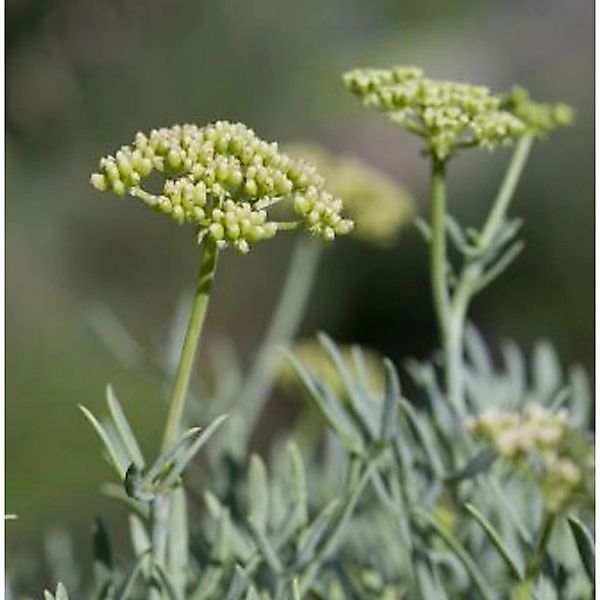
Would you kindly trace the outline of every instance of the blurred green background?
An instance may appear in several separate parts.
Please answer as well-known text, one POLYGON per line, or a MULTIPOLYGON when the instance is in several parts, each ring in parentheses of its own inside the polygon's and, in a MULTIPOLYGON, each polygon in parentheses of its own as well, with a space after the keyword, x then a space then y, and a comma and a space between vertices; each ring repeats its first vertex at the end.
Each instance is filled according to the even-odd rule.
MULTIPOLYGON (((179 298, 191 285, 199 253, 187 235, 167 220, 127 201, 95 193, 87 180, 99 157, 131 139, 135 131, 185 121, 200 123, 219 118, 243 120, 268 140, 316 139, 332 150, 354 153, 402 181, 426 211, 427 165, 419 156, 417 143, 378 115, 367 112, 341 87, 340 73, 355 66, 421 65, 433 76, 479 82, 501 91, 516 82, 530 88, 535 98, 571 102, 577 109, 577 125, 535 148, 511 213, 525 217, 526 252, 495 286, 475 302, 473 318, 492 343, 511 335, 527 349, 542 335, 554 341, 563 361, 593 365, 593 158, 593 2, 589 0, 443 0, 180 1, 174 0, 8 0, 6 4, 6 108, 7 112, 6 267, 6 507, 20 518, 7 526, 9 560, 17 573, 25 555, 39 551, 44 533, 61 526, 84 539, 94 513, 112 514, 113 506, 98 494, 98 483, 110 474, 98 455, 98 443, 76 407, 81 402, 96 410, 102 405, 105 384, 111 381, 149 446, 156 441, 163 416, 165 392, 153 366, 153 349, 167 336, 179 298), (128 370, 110 354, 88 326, 90 311, 99 305, 109 307, 133 333, 142 351, 141 363, 128 370)), ((428 356, 436 342, 429 296, 425 248, 415 230, 408 230, 394 249, 383 251, 345 239, 327 251, 302 333, 323 329, 342 341, 360 341, 388 354, 397 362, 408 355, 428 356)), ((244 356, 251 358, 278 292, 291 247, 290 239, 278 240, 242 259, 230 251, 221 266, 206 335, 207 344, 223 335, 231 337, 244 356)), ((475 153, 455 161, 450 180, 451 210, 467 223, 478 224, 509 155, 503 150, 495 154, 475 153)))

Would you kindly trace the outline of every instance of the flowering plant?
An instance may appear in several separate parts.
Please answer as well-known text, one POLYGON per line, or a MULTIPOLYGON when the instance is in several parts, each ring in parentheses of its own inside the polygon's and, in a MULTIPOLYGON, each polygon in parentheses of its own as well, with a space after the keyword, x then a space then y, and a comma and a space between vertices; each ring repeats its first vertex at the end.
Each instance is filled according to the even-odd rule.
MULTIPOLYGON (((127 565, 114 564, 105 529, 99 525, 95 534, 96 580, 89 597, 98 600, 318 599, 339 600, 537 599, 583 600, 592 594, 594 545, 591 527, 594 471, 588 425, 591 401, 585 373, 575 366, 565 376, 550 344, 540 343, 533 352, 529 378, 527 360, 512 342, 502 346, 503 367, 495 367, 481 334, 466 321, 471 300, 506 269, 523 247, 517 237, 521 223, 508 218, 508 209, 535 138, 544 136, 573 119, 570 107, 535 103, 521 87, 499 96, 483 87, 428 79, 416 68, 351 70, 343 79, 350 91, 423 140, 425 154, 431 163, 431 219, 416 221, 430 248, 430 272, 433 302, 440 334, 441 356, 426 362, 407 360, 403 374, 420 394, 410 401, 405 397, 397 368, 388 360, 359 347, 342 348, 324 334, 285 353, 287 364, 280 378, 310 401, 291 440, 275 438, 269 461, 250 451, 250 439, 276 374, 272 345, 291 340, 308 291, 316 255, 303 249, 293 261, 281 304, 248 376, 244 378, 231 357, 215 371, 215 388, 200 401, 193 401, 188 387, 219 251, 232 245, 245 254, 253 243, 289 229, 303 229, 325 241, 352 232, 353 222, 342 215, 343 203, 326 189, 342 190, 349 179, 337 160, 315 151, 327 181, 306 163, 289 157, 242 125, 222 122, 200 128, 188 125, 156 130, 103 159, 91 182, 96 188, 133 196, 180 222, 194 225, 203 253, 196 291, 178 368, 161 450, 154 462, 147 462, 115 394, 108 390, 109 421, 102 422, 84 408, 119 479, 106 492, 128 505, 133 560, 127 565), (481 231, 463 228, 447 211, 447 164, 459 151, 479 147, 490 149, 514 144, 514 152, 481 231), (195 479, 188 473, 192 460, 220 426, 228 430, 208 444, 201 476, 195 479), (187 511, 198 485, 202 485, 199 527, 190 528, 187 511), (207 428, 181 431, 185 410, 200 412, 207 428), (321 417, 316 437, 301 426, 316 413, 321 417), (156 171, 164 177, 160 191, 150 192, 151 175, 156 171), (449 260, 450 242, 462 260, 458 267, 449 260), (223 417, 206 418, 227 409, 231 414, 226 425, 223 417)), ((365 169, 378 185, 351 188, 366 205, 374 188, 388 192, 393 185, 365 169)), ((372 208, 398 216, 398 207, 386 208, 407 198, 390 192, 385 201, 373 200, 372 208)), ((370 220, 372 237, 393 238, 384 221, 370 220)), ((365 207, 348 211, 357 219, 357 234, 369 214, 365 207)), ((68 600, 67 589, 60 583, 54 595, 46 591, 46 599, 68 600)))

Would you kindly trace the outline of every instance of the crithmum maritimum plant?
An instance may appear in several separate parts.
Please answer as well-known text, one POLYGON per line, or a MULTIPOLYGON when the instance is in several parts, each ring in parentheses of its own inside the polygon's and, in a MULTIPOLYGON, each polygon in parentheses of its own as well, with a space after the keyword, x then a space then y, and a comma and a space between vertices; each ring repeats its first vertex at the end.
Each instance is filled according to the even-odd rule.
MULTIPOLYGON (((121 481, 105 490, 128 504, 134 560, 123 570, 111 558, 103 529, 96 528, 96 584, 89 597, 95 600, 155 599, 160 600, 448 600, 535 600, 585 600, 592 595, 594 543, 589 525, 593 508, 593 442, 587 430, 591 400, 584 372, 576 366, 565 372, 548 342, 538 343, 529 359, 510 341, 500 347, 501 364, 497 367, 482 337, 467 319, 471 299, 503 272, 521 249, 518 221, 508 219, 509 206, 534 140, 571 121, 572 111, 567 106, 534 103, 522 88, 496 95, 484 87, 428 79, 418 68, 358 69, 343 77, 348 89, 423 140, 424 154, 431 164, 431 218, 418 224, 430 247, 430 273, 434 308, 439 327, 443 361, 406 361, 406 371, 419 393, 411 402, 405 396, 394 364, 356 346, 344 347, 322 334, 301 352, 285 352, 293 374, 322 420, 324 436, 299 435, 299 444, 277 436, 268 459, 247 452, 255 419, 238 418, 230 440, 215 436, 199 482, 190 477, 185 484, 201 498, 201 517, 190 539, 182 472, 222 421, 220 417, 205 429, 180 432, 183 409, 218 253, 230 245, 245 253, 254 243, 287 229, 304 229, 328 241, 353 227, 319 175, 307 164, 290 159, 240 125, 183 126, 155 131, 103 160, 92 181, 97 188, 130 195, 194 229, 203 251, 197 288, 166 425, 162 453, 148 466, 119 404, 109 388, 110 423, 102 424, 86 410, 121 481), (446 171, 457 153, 474 148, 492 149, 514 145, 507 171, 481 230, 465 229, 448 213, 446 171), (154 170, 166 179, 160 194, 142 187, 154 170), (458 269, 450 263, 450 242, 463 259, 458 269)), ((218 372, 217 384, 235 379, 231 360, 218 372)), ((62 585, 46 598, 68 598, 62 585)))
POLYGON ((280 231, 304 229, 328 242, 354 228, 352 221, 341 216, 342 201, 326 191, 323 179, 309 163, 289 158, 276 145, 265 142, 243 124, 220 121, 203 127, 188 124, 152 130, 149 135, 138 133, 132 145, 122 146, 115 154, 100 160, 99 171, 91 176, 91 183, 96 189, 121 195, 128 194, 179 223, 194 225, 196 238, 203 250, 191 312, 178 366, 163 437, 162 453, 149 470, 115 395, 109 389, 108 404, 117 434, 117 443, 87 409, 81 408, 102 439, 119 476, 124 479, 127 496, 148 506, 145 516, 151 533, 148 542, 151 567, 146 575, 151 597, 161 598, 171 589, 179 595, 186 593, 185 573, 187 552, 186 507, 179 479, 185 467, 223 419, 218 419, 201 434, 195 428, 180 436, 183 412, 198 344, 205 318, 219 253, 231 245, 244 255, 254 243, 274 237, 280 231), (164 177, 162 193, 151 193, 143 184, 156 171, 164 177))

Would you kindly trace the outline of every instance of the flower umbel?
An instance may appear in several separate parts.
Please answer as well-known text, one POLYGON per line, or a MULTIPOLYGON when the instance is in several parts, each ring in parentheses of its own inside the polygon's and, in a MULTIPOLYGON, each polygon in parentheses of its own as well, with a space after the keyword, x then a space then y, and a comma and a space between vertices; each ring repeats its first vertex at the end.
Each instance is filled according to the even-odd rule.
POLYGON ((550 510, 556 512, 564 508, 578 497, 588 499, 593 493, 593 445, 577 430, 570 425, 568 412, 563 409, 553 413, 538 405, 527 405, 521 413, 511 412, 489 411, 468 422, 469 428, 475 436, 490 443, 500 456, 513 464, 523 472, 532 476, 539 485, 546 498, 550 510))
POLYGON ((286 145, 285 150, 292 157, 305 157, 313 163, 326 178, 328 187, 335 195, 344 199, 344 208, 350 218, 355 222, 356 226, 352 233, 353 237, 369 243, 384 247, 392 245, 397 239, 402 229, 412 221, 415 201, 405 189, 392 178, 361 160, 355 157, 343 155, 335 155, 317 144, 299 142, 286 145))
POLYGON ((571 123, 572 110, 565 105, 543 105, 532 102, 527 93, 519 88, 507 96, 492 94, 488 87, 426 78, 422 70, 411 67, 394 67, 390 69, 356 69, 344 74, 344 82, 347 88, 362 99, 365 106, 376 108, 407 129, 425 140, 426 150, 442 161, 458 149, 478 146, 490 149, 509 143, 527 134, 541 135, 557 127, 571 123))
POLYGON ((303 228, 327 241, 352 231, 353 222, 341 216, 342 201, 325 190, 323 177, 307 162, 292 159, 279 151, 276 143, 268 143, 258 138, 254 132, 243 124, 220 121, 201 127, 188 124, 152 130, 148 135, 139 132, 131 145, 122 146, 116 153, 100 159, 99 171, 91 176, 91 185, 100 190, 109 190, 118 195, 130 194, 180 223, 191 223, 197 227, 199 242, 207 235, 221 247, 232 245, 243 253, 248 252, 251 244, 274 236, 278 230, 303 228), (164 176, 162 191, 154 194, 141 184, 157 171, 164 176), (269 209, 286 204, 291 208, 292 220, 284 221, 270 219, 269 209))

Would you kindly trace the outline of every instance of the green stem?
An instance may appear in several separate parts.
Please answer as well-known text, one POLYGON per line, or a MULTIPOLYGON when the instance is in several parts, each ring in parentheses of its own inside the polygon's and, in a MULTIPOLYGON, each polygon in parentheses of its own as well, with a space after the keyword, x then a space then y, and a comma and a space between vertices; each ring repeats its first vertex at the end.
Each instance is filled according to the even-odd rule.
POLYGON ((487 248, 493 240, 499 228, 504 221, 507 210, 525 165, 529 156, 533 140, 532 135, 528 135, 521 138, 517 143, 503 181, 479 238, 479 244, 480 248, 487 248))
POLYGON ((321 254, 321 245, 314 240, 303 236, 297 241, 276 310, 250 370, 239 393, 239 402, 247 425, 246 430, 252 433, 273 384, 275 372, 275 358, 277 347, 290 341, 296 332, 304 314, 309 295, 313 285, 321 254))
POLYGON ((465 409, 463 374, 463 345, 465 324, 468 307, 483 273, 483 269, 480 258, 491 248, 497 235, 505 220, 507 210, 530 152, 533 139, 532 136, 525 136, 518 142, 501 185, 485 223, 478 241, 480 251, 477 258, 469 261, 462 271, 451 299, 449 299, 447 279, 445 223, 446 213, 445 164, 434 157, 432 175, 431 258, 431 274, 434 305, 440 333, 444 357, 445 388, 449 403, 462 415, 465 409))
POLYGON ((460 413, 464 412, 464 401, 462 397, 462 320, 459 314, 454 312, 449 297, 447 271, 446 208, 446 185, 445 162, 434 157, 432 168, 431 244, 430 269, 433 300, 443 351, 444 361, 445 388, 449 403, 460 413))
POLYGON ((180 359, 176 375, 174 390, 169 405, 169 410, 162 443, 163 451, 176 440, 180 427, 186 398, 199 339, 203 326, 208 305, 211 288, 218 260, 218 249, 215 242, 206 237, 198 275, 197 285, 187 330, 181 352, 180 359))
POLYGON ((430 270, 434 307, 438 324, 442 337, 445 337, 445 330, 447 325, 448 301, 447 272, 446 243, 446 229, 445 225, 446 213, 446 189, 445 162, 434 157, 432 169, 431 228, 431 245, 430 270))

